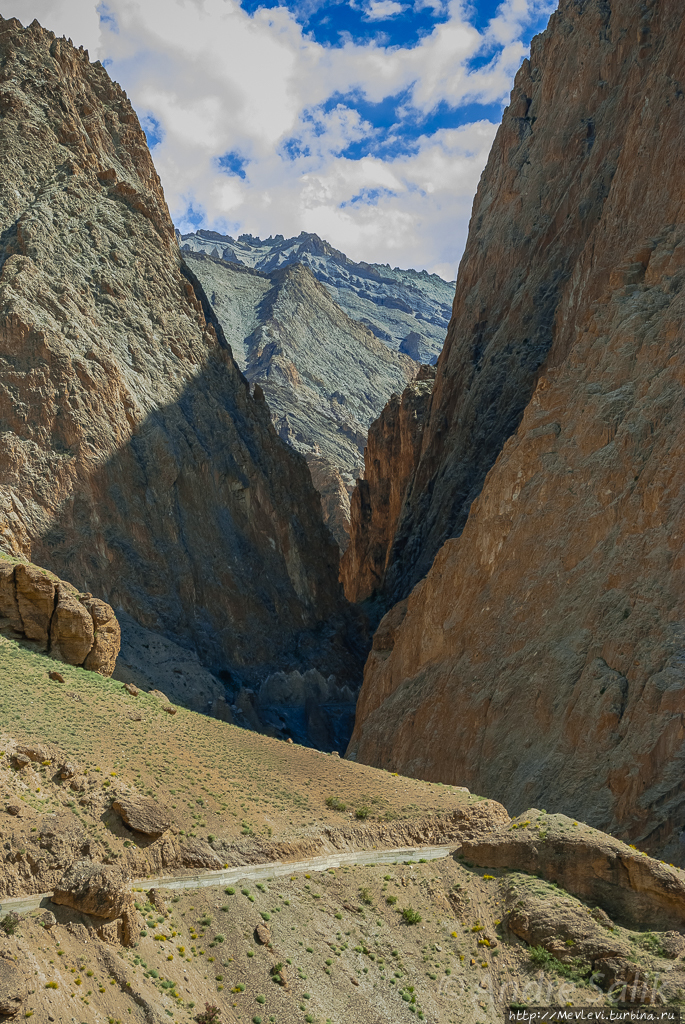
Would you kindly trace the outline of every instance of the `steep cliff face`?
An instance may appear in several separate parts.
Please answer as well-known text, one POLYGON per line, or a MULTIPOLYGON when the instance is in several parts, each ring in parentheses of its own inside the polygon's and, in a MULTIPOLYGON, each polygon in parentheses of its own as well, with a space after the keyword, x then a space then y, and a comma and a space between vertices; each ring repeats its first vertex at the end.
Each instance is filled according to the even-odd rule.
POLYGON ((382 590, 392 543, 406 493, 416 468, 432 393, 435 374, 433 367, 422 366, 416 378, 398 397, 395 393, 370 428, 364 456, 364 477, 358 481, 350 502, 351 526, 350 543, 341 561, 340 574, 347 599, 354 602, 364 601, 382 590))
POLYGON ((279 436, 307 458, 315 485, 321 496, 324 519, 342 550, 347 547, 349 527, 349 496, 361 471, 368 428, 393 392, 402 390, 420 368, 409 356, 392 351, 365 326, 347 316, 307 266, 297 263, 272 270, 268 273, 189 252, 187 259, 209 298, 239 366, 250 383, 259 385, 266 399, 279 436))
POLYGON ((142 625, 196 650, 204 664, 239 678, 261 677, 262 669, 320 668, 328 672, 353 663, 338 618, 344 614, 337 577, 337 550, 321 520, 319 504, 305 461, 275 435, 265 402, 254 399, 226 344, 204 317, 202 302, 183 265, 159 181, 136 116, 121 89, 86 54, 34 24, 25 29, 15 20, 0 20, 0 266, 0 532, 5 550, 21 553, 123 609, 142 625))
MULTIPOLYGON (((459 271, 452 318, 438 368, 432 413, 424 436, 421 458, 396 532, 385 584, 388 602, 402 598, 426 574, 444 539, 460 535, 472 504, 504 443, 518 425, 553 340, 555 317, 575 267, 600 221, 634 108, 624 102, 630 76, 641 77, 653 56, 637 57, 637 14, 612 10, 608 2, 575 2, 562 2, 549 31, 532 42, 531 59, 522 65, 475 198, 467 244, 459 271), (621 18, 632 21, 626 36, 619 39, 621 18), (591 66, 583 48, 593 53, 591 66)), ((649 24, 651 3, 643 21, 649 24)))
POLYGON ((424 501, 427 529, 420 533, 423 551, 440 524, 435 504, 455 466, 474 489, 479 475, 465 472, 462 439, 470 428, 489 452, 503 424, 498 412, 509 393, 509 423, 528 400, 522 419, 492 467, 460 537, 443 544, 428 575, 383 622, 367 666, 350 753, 361 760, 427 778, 461 783, 502 800, 514 811, 531 803, 567 812, 683 860, 677 837, 685 819, 683 716, 685 709, 683 444, 685 361, 685 235, 681 159, 685 128, 685 32, 680 4, 565 0, 522 68, 479 189, 446 352, 440 362, 423 459, 413 483, 414 493, 434 482, 424 501), (548 351, 540 374, 532 370, 548 351))

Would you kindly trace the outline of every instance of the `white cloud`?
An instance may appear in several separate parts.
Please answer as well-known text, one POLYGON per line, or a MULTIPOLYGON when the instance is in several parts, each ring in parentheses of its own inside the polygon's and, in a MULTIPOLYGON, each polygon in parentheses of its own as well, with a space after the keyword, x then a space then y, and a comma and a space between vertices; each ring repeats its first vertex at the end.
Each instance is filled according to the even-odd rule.
MULTIPOLYGON (((100 24, 94 0, 4 0, 4 15, 33 20, 90 48, 91 58, 112 59, 108 70, 125 88, 141 118, 150 115, 161 125, 162 140, 153 153, 175 221, 189 231, 188 208, 204 211, 206 227, 265 235, 313 230, 355 258, 435 270, 453 278, 465 237, 472 198, 496 128, 485 121, 419 138, 411 155, 349 159, 341 155, 347 146, 386 135, 341 101, 321 108, 331 97, 357 93, 371 103, 405 92, 404 115, 427 114, 440 103, 499 102, 507 97, 525 49, 520 32, 529 12, 550 6, 550 0, 504 0, 485 38, 465 19, 462 0, 447 0, 443 9, 449 18, 412 47, 385 47, 376 40, 361 44, 348 40, 342 47, 324 47, 304 33, 287 8, 260 9, 250 18, 236 0, 109 0, 100 24), (246 177, 223 174, 217 160, 226 153, 240 154, 246 177), (469 62, 485 44, 492 47, 492 61, 473 71, 469 62)), ((376 22, 404 9, 396 0, 371 0, 365 11, 376 22)), ((440 8, 444 0, 426 0, 425 6, 440 8)))
POLYGON ((371 0, 365 12, 366 19, 370 21, 375 21, 386 20, 402 13, 406 9, 403 5, 393 0, 371 0))

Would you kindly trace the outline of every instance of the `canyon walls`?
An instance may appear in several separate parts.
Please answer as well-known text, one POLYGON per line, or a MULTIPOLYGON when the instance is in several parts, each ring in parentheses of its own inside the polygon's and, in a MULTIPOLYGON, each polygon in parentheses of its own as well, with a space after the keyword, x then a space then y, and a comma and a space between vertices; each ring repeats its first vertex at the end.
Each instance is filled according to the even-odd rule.
POLYGON ((402 597, 381 623, 369 658, 348 756, 402 773, 459 784, 500 800, 514 813, 530 804, 566 812, 682 862, 679 834, 685 825, 685 604, 683 580, 685 474, 682 463, 685 416, 685 203, 681 159, 685 130, 685 32, 680 4, 563 0, 520 71, 477 194, 448 337, 438 370, 420 457, 409 483, 384 584, 386 600, 402 597))
POLYGON ((400 395, 393 395, 378 418, 371 425, 364 453, 364 475, 352 492, 351 507, 351 542, 341 559, 340 574, 348 601, 363 601, 381 592, 397 526, 407 488, 412 478, 420 451, 436 372, 432 366, 421 366, 417 376, 400 395))
POLYGON ((251 396, 207 301, 182 261, 160 184, 137 118, 124 93, 86 53, 38 26, 0 19, 0 459, 0 543, 8 553, 22 555, 98 595, 140 624, 192 649, 226 681, 260 679, 267 671, 315 668, 352 677, 359 663, 357 621, 348 614, 337 580, 338 551, 321 519, 320 503, 304 459, 277 438, 264 400, 251 396))

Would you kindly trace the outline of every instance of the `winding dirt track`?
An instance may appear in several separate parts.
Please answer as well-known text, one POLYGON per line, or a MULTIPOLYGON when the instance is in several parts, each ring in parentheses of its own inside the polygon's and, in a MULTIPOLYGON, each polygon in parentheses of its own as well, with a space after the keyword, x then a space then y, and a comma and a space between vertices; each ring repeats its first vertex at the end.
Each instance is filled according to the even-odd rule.
MULTIPOLYGON (((256 865, 246 865, 185 875, 163 875, 134 880, 129 884, 134 888, 162 887, 172 889, 191 889, 223 885, 245 880, 255 881, 307 871, 319 872, 345 865, 359 864, 363 865, 382 864, 419 859, 435 860, 450 856, 459 846, 454 844, 446 846, 399 847, 387 850, 358 851, 347 853, 338 853, 296 861, 279 861, 256 865)), ((50 904, 51 892, 25 897, 5 898, 0 906, 0 915, 12 911, 22 913, 50 904)))

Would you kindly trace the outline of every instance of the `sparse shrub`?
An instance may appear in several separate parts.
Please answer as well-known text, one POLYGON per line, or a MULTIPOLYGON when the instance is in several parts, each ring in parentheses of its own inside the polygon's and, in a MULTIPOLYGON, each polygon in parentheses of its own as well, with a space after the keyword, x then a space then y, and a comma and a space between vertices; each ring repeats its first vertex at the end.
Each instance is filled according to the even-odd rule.
POLYGON ((590 966, 578 957, 569 963, 563 963, 541 946, 532 946, 528 952, 529 958, 534 965, 555 973, 574 981, 580 981, 587 977, 591 971, 590 966))
POLYGON ((204 1011, 195 1016, 194 1020, 199 1024, 221 1024, 221 1012, 219 1007, 213 1004, 206 1002, 204 1011))
POLYGON ((421 914, 411 907, 405 907, 402 911, 402 918, 405 923, 409 925, 414 925, 420 923, 422 919, 421 914))
POLYGON ((45 988, 48 989, 58 989, 59 987, 57 982, 55 981, 50 981, 46 983, 45 988))
POLYGON ((386 904, 393 906, 395 905, 397 901, 397 897, 390 895, 391 896, 386 896, 386 904))
POLYGON ((0 923, 0 927, 2 928, 6 935, 10 936, 15 934, 19 926, 21 919, 19 915, 14 912, 10 912, 4 917, 0 923))
POLYGON ((355 817, 359 820, 364 820, 370 815, 370 810, 368 806, 362 805, 355 810, 355 817))
POLYGON ((665 956, 664 948, 662 943, 658 936, 648 932, 634 940, 636 944, 651 954, 663 957, 665 956))
POLYGON ((229 895, 234 895, 236 891, 234 887, 230 886, 229 886, 225 888, 224 892, 229 895))
POLYGON ((363 903, 367 905, 372 905, 372 897, 370 892, 367 887, 360 888, 360 897, 363 903))
POLYGON ((265 922, 267 922, 271 920, 271 914, 265 911, 260 913, 260 915, 265 922))
POLYGON ((336 796, 331 796, 326 799, 326 806, 330 809, 338 811, 343 812, 347 809, 347 805, 336 796))

